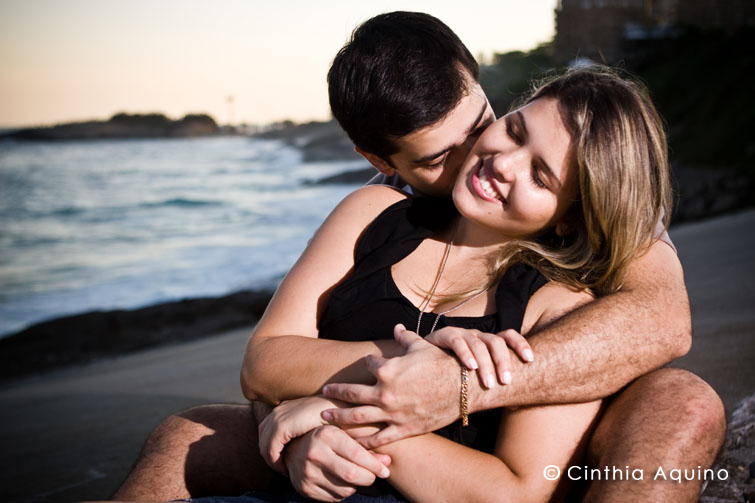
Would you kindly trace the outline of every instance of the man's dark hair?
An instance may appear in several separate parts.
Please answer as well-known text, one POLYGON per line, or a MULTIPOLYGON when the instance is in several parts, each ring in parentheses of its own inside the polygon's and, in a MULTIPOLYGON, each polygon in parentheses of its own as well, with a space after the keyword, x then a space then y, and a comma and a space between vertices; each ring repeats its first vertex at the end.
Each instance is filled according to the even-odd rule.
POLYGON ((380 157, 390 163, 389 157, 399 149, 392 140, 438 122, 453 110, 468 90, 468 73, 476 82, 479 78, 479 66, 469 51, 451 29, 435 17, 422 13, 396 11, 376 16, 361 24, 353 33, 351 39, 337 54, 328 73, 329 96, 332 113, 357 147, 380 157))

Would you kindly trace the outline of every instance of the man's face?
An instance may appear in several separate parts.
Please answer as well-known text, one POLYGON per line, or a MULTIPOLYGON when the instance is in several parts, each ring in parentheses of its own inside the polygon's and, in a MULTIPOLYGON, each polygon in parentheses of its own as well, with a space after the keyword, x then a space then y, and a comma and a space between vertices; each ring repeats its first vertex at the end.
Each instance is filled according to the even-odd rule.
POLYGON ((398 152, 390 156, 390 161, 403 180, 423 194, 433 196, 448 197, 451 193, 461 166, 472 146, 480 135, 496 118, 480 85, 470 78, 469 87, 470 91, 446 117, 437 123, 411 133, 397 140, 398 152))

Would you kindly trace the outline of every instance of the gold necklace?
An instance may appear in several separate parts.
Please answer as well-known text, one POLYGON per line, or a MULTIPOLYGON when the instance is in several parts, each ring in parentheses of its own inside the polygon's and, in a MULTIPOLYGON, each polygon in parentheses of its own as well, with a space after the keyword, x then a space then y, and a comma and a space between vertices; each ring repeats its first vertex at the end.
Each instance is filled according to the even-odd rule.
MULTIPOLYGON (((424 308, 428 307, 436 290, 445 268, 450 251, 454 243, 456 232, 458 228, 458 220, 450 241, 446 246, 443 258, 441 263, 439 272, 428 296, 420 305, 416 331, 417 335, 420 335, 420 326, 422 317, 425 312, 424 308)), ((427 335, 433 333, 441 316, 446 315, 446 314, 459 308, 475 299, 487 291, 490 287, 486 288, 486 289, 463 301, 457 305, 449 309, 437 314, 430 331, 427 335)))

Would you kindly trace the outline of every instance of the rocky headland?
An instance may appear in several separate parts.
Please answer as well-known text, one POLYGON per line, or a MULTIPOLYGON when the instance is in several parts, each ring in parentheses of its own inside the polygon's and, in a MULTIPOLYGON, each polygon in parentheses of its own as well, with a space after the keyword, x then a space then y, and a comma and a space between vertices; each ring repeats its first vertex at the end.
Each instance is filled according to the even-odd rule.
POLYGON ((220 131, 217 124, 211 116, 204 114, 189 114, 178 120, 173 120, 160 113, 144 114, 133 114, 119 113, 105 121, 97 120, 67 123, 46 127, 28 128, 10 132, 0 135, 0 139, 11 139, 25 141, 86 140, 97 139, 169 138, 207 136, 216 134, 220 131))

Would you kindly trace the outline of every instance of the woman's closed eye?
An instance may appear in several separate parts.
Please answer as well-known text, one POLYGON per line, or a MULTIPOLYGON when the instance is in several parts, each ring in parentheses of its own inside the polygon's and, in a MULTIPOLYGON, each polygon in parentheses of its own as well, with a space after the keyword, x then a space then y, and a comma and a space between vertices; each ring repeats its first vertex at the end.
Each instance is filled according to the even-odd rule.
POLYGON ((511 120, 506 119, 506 133, 516 144, 521 146, 523 144, 523 140, 515 128, 511 120))
POLYGON ((533 163, 531 170, 531 175, 530 177, 532 182, 536 187, 541 188, 546 188, 546 184, 543 181, 539 174, 539 171, 536 165, 533 163))

